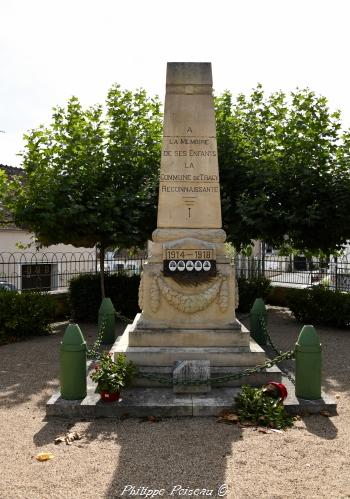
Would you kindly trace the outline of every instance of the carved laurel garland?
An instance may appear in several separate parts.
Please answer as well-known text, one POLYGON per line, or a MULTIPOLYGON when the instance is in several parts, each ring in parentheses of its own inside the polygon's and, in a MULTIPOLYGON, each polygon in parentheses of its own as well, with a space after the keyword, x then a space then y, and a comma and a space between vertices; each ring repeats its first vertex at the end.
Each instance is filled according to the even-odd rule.
POLYGON ((219 307, 222 312, 223 312, 227 309, 229 301, 229 291, 228 282, 226 277, 222 277, 222 283, 220 289, 218 300, 219 307))
MULTIPOLYGON (((218 276, 213 284, 210 285, 206 290, 199 293, 189 294, 184 294, 175 290, 159 275, 155 275, 153 281, 151 291, 151 305, 153 312, 152 301, 152 289, 155 296, 155 286, 160 290, 160 294, 165 298, 167 302, 178 310, 185 313, 194 313, 205 309, 217 299, 221 310, 224 311, 228 305, 228 288, 226 278, 222 276, 218 276), (222 284, 224 284, 222 291, 221 290, 222 284)), ((157 308, 158 310, 160 297, 158 294, 158 299, 153 301, 155 306, 157 302, 157 308)))
POLYGON ((159 309, 160 303, 160 290, 157 282, 156 275, 155 275, 152 282, 150 290, 150 304, 151 310, 155 313, 159 309))
POLYGON ((139 286, 138 299, 138 303, 140 310, 143 310, 144 306, 144 274, 142 271, 141 276, 141 278, 139 286))

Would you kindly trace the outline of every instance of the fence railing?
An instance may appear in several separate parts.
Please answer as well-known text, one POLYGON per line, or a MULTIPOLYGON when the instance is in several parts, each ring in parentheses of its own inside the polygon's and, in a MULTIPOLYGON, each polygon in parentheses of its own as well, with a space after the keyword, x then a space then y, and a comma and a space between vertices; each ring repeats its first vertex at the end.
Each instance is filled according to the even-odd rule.
MULTIPOLYGON (((81 274, 96 274, 101 270, 98 256, 95 251, 73 253, 31 252, 0 253, 0 287, 5 289, 55 291, 68 288, 71 279, 81 274)), ((250 278, 264 276, 271 280, 272 285, 278 286, 301 287, 308 287, 323 284, 333 289, 350 292, 350 262, 346 257, 340 258, 333 258, 328 261, 289 256, 285 257, 267 255, 263 258, 251 257, 237 255, 235 259, 236 276, 250 278)), ((147 258, 145 254, 133 257, 119 256, 115 254, 108 253, 104 263, 105 273, 131 275, 139 275, 147 258)))
MULTIPOLYGON (((0 253, 0 288, 22 290, 28 290, 55 291, 68 288, 71 279, 81 274, 97 274, 100 270, 100 264, 98 256, 95 252, 61 253, 43 252, 32 253, 30 252, 16 252, 14 253, 0 253)), ((104 262, 104 269, 106 273, 113 273, 129 275, 141 274, 143 264, 145 257, 129 257, 107 256, 104 262)))
POLYGON ((237 255, 235 260, 236 272, 236 277, 245 277, 249 279, 254 277, 263 276, 271 280, 272 285, 304 288, 322 284, 328 286, 330 289, 350 292, 350 262, 346 256, 339 258, 333 258, 327 261, 325 260, 309 259, 302 257, 289 256, 285 257, 273 255, 262 258, 248 257, 237 255))

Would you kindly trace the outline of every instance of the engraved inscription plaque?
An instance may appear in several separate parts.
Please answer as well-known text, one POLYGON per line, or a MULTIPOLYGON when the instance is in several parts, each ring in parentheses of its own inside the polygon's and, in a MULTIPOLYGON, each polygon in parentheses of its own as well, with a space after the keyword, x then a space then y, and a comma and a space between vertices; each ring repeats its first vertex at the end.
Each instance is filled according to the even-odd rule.
POLYGON ((214 110, 212 92, 211 64, 203 64, 199 74, 198 65, 189 63, 183 64, 179 63, 175 73, 173 64, 168 65, 164 123, 159 192, 158 219, 158 228, 221 228, 221 217, 220 192, 214 110))

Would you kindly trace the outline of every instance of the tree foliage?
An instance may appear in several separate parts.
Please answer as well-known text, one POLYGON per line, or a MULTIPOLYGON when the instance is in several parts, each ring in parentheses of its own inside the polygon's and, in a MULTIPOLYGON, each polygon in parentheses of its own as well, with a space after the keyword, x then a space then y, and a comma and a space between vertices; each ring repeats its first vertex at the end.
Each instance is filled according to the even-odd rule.
POLYGON ((60 107, 55 108, 51 125, 47 127, 42 126, 26 135, 23 163, 26 173, 26 181, 24 187, 17 184, 16 195, 11 199, 15 222, 34 232, 39 242, 45 245, 64 243, 88 247, 97 244, 104 248, 117 243, 121 248, 144 244, 154 225, 156 210, 156 179, 158 175, 160 155, 161 120, 158 100, 148 98, 144 90, 133 92, 121 90, 116 84, 108 93, 105 114, 101 105, 84 109, 76 97, 71 98, 66 108, 60 107))
MULTIPOLYGON (((339 112, 330 113, 326 98, 317 96, 311 90, 298 90, 288 96, 281 92, 266 96, 259 85, 249 96, 239 95, 235 100, 229 91, 216 98, 217 133, 224 228, 230 241, 239 249, 255 239, 261 239, 276 247, 288 246, 303 252, 328 254, 340 248, 350 236, 350 132, 342 132, 339 112)), ((101 105, 84 109, 77 98, 70 99, 67 106, 54 108, 51 125, 33 130, 25 136, 23 163, 26 173, 26 183, 14 182, 8 191, 7 203, 11 208, 15 222, 33 232, 41 244, 70 243, 76 246, 92 246, 97 244, 103 249, 110 246, 129 247, 143 245, 155 227, 156 217, 162 124, 159 100, 148 97, 143 90, 131 92, 114 85, 108 93, 105 110, 101 105)))
POLYGON ((350 236, 350 182, 349 171, 350 133, 341 131, 340 112, 330 113, 326 98, 317 96, 310 90, 297 90, 288 97, 280 91, 267 97, 259 85, 249 96, 239 95, 235 101, 229 91, 216 98, 217 133, 224 226, 230 240, 238 247, 249 244, 252 239, 262 239, 276 247, 290 246, 300 251, 316 253, 321 252, 328 254, 341 247, 350 236))
POLYGON ((5 196, 6 190, 7 185, 6 184, 7 178, 5 174, 5 172, 0 169, 0 227, 5 222, 6 218, 5 208, 2 202, 1 201, 4 196, 5 196))
POLYGON ((101 260, 102 292, 104 296, 103 275, 104 250, 109 246, 128 247, 144 245, 155 226, 157 190, 157 182, 160 159, 161 118, 159 101, 155 98, 149 98, 144 90, 133 92, 121 89, 117 84, 108 91, 105 111, 100 105, 84 109, 76 97, 70 99, 66 108, 57 106, 54 110, 51 124, 46 127, 42 126, 25 135, 25 149, 23 155, 23 165, 26 172, 26 179, 23 186, 19 181, 12 183, 6 203, 11 207, 16 224, 34 232, 39 243, 45 246, 58 243, 72 244, 79 247, 100 246, 101 260))

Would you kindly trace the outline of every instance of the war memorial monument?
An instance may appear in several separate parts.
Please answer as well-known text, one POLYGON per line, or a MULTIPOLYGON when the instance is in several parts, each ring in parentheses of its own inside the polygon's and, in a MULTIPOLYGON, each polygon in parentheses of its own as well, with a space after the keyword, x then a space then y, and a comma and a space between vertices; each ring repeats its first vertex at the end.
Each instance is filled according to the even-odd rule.
MULTIPOLYGON (((160 170, 157 228, 153 231, 148 260, 144 265, 139 288, 139 306, 141 311, 117 339, 110 350, 112 357, 122 353, 138 367, 138 373, 129 388, 122 391, 122 398, 108 404, 103 403, 89 375, 90 365, 86 374, 86 343, 78 326, 69 324, 61 345, 61 389, 51 397, 46 406, 46 416, 103 417, 184 416, 210 416, 231 408, 242 384, 260 386, 272 381, 281 382, 282 374, 275 361, 267 360, 265 352, 251 337, 249 332, 235 317, 238 297, 234 266, 225 252, 226 233, 222 228, 219 171, 217 151, 215 119, 212 91, 211 63, 168 63, 167 70, 163 139, 160 170), (81 396, 64 395, 64 377, 69 388, 81 396), (75 335, 72 344, 68 344, 73 330, 75 335)), ((312 414, 321 410, 336 411, 336 402, 320 389, 321 346, 313 326, 303 326, 298 342, 305 328, 318 340, 311 347, 309 334, 304 335, 307 346, 295 343, 296 361, 296 386, 299 390, 297 396, 293 385, 284 376, 283 383, 289 382, 288 397, 284 402, 290 412, 299 413, 306 410, 312 414), (318 380, 312 386, 310 376, 318 380)), ((115 311, 111 302, 111 317, 115 322, 115 311)), ((281 357, 289 357, 294 352, 285 352, 281 357)))
MULTIPOLYGON (((225 253, 226 234, 222 228, 219 175, 215 118, 212 91, 212 72, 210 63, 168 63, 167 68, 163 138, 160 173, 157 229, 153 231, 148 262, 144 265, 139 292, 139 305, 142 313, 137 315, 132 325, 128 326, 113 348, 114 353, 122 352, 139 366, 142 372, 157 373, 171 377, 182 376, 209 376, 215 373, 229 373, 265 362, 265 353, 256 342, 251 339, 248 330, 234 317, 238 299, 234 267, 225 253)), ((207 391, 211 386, 203 385, 195 387, 178 387, 178 391, 207 391)), ((141 378, 136 382, 141 385, 150 381, 141 378)))

